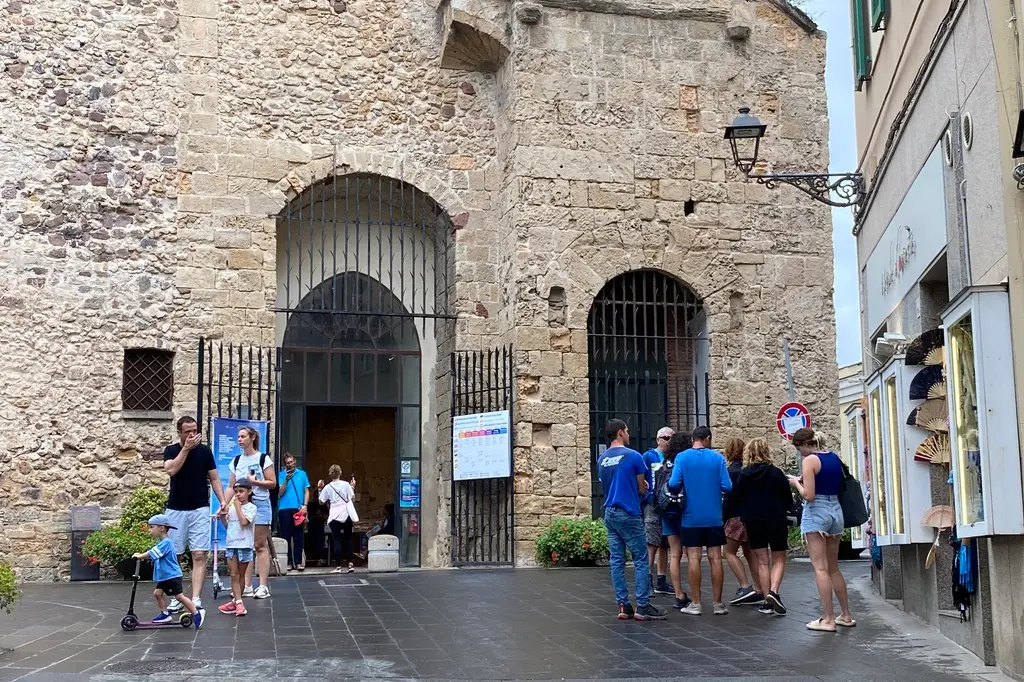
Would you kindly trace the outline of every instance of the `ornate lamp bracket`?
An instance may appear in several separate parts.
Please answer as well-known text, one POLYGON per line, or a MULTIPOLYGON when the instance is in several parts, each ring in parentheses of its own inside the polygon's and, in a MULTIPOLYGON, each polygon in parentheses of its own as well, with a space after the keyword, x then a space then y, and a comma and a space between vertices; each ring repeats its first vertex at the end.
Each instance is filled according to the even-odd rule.
POLYGON ((782 183, 792 186, 818 201, 834 207, 859 207, 864 198, 864 179, 862 173, 830 174, 796 173, 766 175, 760 174, 751 174, 747 176, 770 189, 777 189, 782 183))

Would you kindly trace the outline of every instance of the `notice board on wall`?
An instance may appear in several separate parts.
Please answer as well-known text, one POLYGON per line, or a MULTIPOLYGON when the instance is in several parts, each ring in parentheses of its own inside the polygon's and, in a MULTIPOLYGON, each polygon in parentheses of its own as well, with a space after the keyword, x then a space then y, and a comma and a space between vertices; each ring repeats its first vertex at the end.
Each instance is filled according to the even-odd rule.
POLYGON ((467 480, 497 478, 507 478, 511 476, 511 444, 510 411, 499 411, 462 415, 453 418, 453 442, 452 446, 453 474, 455 480, 467 480))

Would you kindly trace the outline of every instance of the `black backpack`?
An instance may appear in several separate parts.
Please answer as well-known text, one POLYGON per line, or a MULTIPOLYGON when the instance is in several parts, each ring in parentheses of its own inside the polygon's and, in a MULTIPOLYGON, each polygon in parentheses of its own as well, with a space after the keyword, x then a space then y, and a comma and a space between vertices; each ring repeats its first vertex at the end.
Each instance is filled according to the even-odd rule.
MULTIPOLYGON (((273 508, 277 507, 279 495, 279 487, 276 485, 269 490, 269 500, 273 508)), ((260 470, 262 473, 268 465, 269 455, 266 453, 261 453, 259 464, 260 470)), ((236 468, 241 457, 240 455, 233 458, 231 465, 232 470, 236 468)), ((273 464, 271 461, 269 464, 273 464)))
POLYGON ((660 515, 668 513, 680 513, 685 505, 685 487, 681 488, 678 494, 671 493, 668 488, 668 484, 671 477, 672 469, 671 463, 667 462, 657 470, 654 481, 655 493, 654 503, 656 512, 660 515))

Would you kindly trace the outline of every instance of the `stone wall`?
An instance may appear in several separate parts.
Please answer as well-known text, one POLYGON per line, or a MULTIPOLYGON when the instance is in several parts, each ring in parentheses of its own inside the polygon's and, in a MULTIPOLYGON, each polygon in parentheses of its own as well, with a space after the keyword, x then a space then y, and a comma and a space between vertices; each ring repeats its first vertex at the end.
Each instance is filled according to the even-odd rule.
MULTIPOLYGON (((195 347, 200 336, 273 346, 282 321, 275 318, 277 214, 306 188, 340 173, 378 173, 410 182, 439 202, 454 222, 451 300, 459 319, 441 330, 431 413, 447 421, 447 352, 515 343, 519 384, 515 452, 518 559, 529 561, 537 528, 554 514, 590 513, 586 319, 591 299, 607 280, 632 268, 657 268, 679 278, 703 298, 711 331, 713 424, 721 436, 767 432, 786 393, 779 338, 790 333, 798 394, 816 414, 835 415, 829 212, 791 190, 769 192, 735 174, 720 132, 741 104, 751 104, 771 128, 763 153, 778 169, 825 168, 824 37, 810 32, 777 0, 680 1, 667 13, 633 7, 631 2, 512 4, 491 0, 430 4, 323 0, 11 0, 0 8, 0 97, 6 120, 0 131, 0 342, 0 553, 27 579, 67 578, 69 504, 99 503, 111 519, 129 491, 142 484, 165 485, 158 452, 173 436, 172 420, 132 420, 120 411, 121 361, 126 346, 175 350, 175 415, 194 411, 195 347), (738 16, 753 28, 748 40, 727 39, 726 22, 738 16)), ((424 520, 424 564, 446 563, 451 436, 441 427, 431 469, 436 480, 435 518, 424 520)))

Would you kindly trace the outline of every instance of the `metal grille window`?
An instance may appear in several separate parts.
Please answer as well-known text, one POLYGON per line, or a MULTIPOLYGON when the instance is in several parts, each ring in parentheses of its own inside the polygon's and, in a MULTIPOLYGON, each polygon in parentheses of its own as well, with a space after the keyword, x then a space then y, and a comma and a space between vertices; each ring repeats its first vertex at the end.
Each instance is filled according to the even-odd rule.
POLYGON ((123 363, 122 406, 123 411, 149 411, 170 412, 173 408, 173 352, 155 349, 125 349, 123 363))

